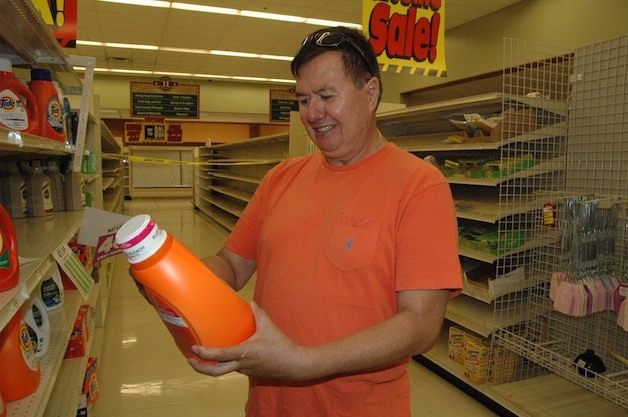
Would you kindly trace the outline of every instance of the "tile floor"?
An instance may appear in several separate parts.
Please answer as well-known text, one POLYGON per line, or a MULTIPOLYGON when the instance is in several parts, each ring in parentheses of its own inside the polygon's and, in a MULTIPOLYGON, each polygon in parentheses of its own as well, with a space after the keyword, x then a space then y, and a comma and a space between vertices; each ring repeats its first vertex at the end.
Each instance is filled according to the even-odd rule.
MULTIPOLYGON (((93 409, 93 417, 164 417, 168 416, 205 417, 243 417, 247 391, 247 378, 237 373, 215 378, 195 373, 179 353, 165 327, 152 308, 139 294, 127 272, 127 264, 122 256, 118 256, 111 291, 99 375, 100 396, 93 409)), ((198 213, 189 199, 136 199, 126 203, 125 214, 130 215, 146 213, 154 217, 156 222, 202 258, 215 253, 222 244, 227 232, 198 213)), ((448 416, 487 417, 496 415, 463 392, 413 361, 410 366, 412 398, 412 416, 417 417, 443 417, 448 416)), ((245 299, 251 299, 253 281, 240 292, 245 299)))

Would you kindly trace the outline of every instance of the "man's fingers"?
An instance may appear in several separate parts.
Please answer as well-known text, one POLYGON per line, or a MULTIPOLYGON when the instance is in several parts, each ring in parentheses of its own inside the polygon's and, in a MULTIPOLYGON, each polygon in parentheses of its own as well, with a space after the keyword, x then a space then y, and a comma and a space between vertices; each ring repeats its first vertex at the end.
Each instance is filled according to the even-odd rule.
POLYGON ((215 364, 204 362, 194 358, 189 358, 188 362, 197 372, 215 377, 219 376, 238 370, 239 366, 238 362, 236 361, 220 362, 215 364))

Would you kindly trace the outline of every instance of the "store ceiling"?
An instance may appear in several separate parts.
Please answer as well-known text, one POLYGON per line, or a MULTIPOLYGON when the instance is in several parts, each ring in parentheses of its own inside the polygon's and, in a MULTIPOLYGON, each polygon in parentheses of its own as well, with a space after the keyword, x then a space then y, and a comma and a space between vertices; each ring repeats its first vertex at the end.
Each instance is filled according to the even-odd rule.
MULTIPOLYGON (((161 47, 230 51, 285 56, 293 56, 303 38, 321 27, 303 23, 291 23, 262 19, 162 8, 146 7, 92 0, 79 0, 78 5, 78 39, 85 41, 149 45, 161 47)), ((223 56, 206 54, 130 49, 105 46, 78 45, 76 49, 66 49, 67 54, 97 57, 97 68, 111 68, 160 72, 206 74, 287 79, 292 79, 287 61, 223 56)), ((361 24, 361 2, 356 0, 186 0, 184 2, 222 7, 316 18, 361 24)), ((520 0, 446 0, 446 30, 458 26, 518 2, 520 0)))

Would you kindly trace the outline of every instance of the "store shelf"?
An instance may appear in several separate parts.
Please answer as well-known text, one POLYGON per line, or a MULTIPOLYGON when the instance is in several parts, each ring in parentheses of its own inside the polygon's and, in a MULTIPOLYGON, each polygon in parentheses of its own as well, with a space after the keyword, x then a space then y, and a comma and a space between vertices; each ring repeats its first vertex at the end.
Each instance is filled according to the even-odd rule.
POLYGON ((216 222, 228 230, 233 230, 237 221, 237 218, 223 211, 211 206, 198 206, 199 210, 216 222))
POLYGON ((467 379, 464 375, 463 366, 448 357, 448 326, 444 326, 437 344, 428 352, 422 355, 426 359, 466 384, 473 389, 481 393, 518 416, 523 417, 590 417, 591 410, 595 410, 595 417, 617 417, 626 415, 625 411, 600 397, 558 376, 549 374, 500 384, 477 384, 467 379))
POLYGON ((67 155, 74 152, 74 148, 61 142, 38 136, 10 130, 0 126, 0 150, 6 153, 28 153, 52 155, 67 155))
MULTIPOLYGON (((92 348, 92 344, 96 342, 102 344, 102 336, 99 340, 93 337, 95 329, 94 320, 90 318, 88 322, 89 327, 88 334, 91 337, 87 340, 88 345, 85 350, 86 354, 80 357, 64 359, 59 370, 57 380, 43 417, 64 417, 76 415, 78 408, 81 395, 81 388, 83 383, 89 357, 89 353, 92 348)), ((77 318, 75 313, 74 319, 77 318)))
POLYGON ((0 293, 0 328, 4 328, 17 310, 29 297, 55 261, 51 254, 54 249, 60 244, 68 241, 78 229, 82 221, 83 211, 75 212, 56 212, 53 216, 42 218, 15 219, 14 223, 17 235, 19 256, 25 258, 37 258, 37 260, 20 267, 20 280, 16 287, 0 293))
POLYGON ((468 178, 461 176, 456 176, 446 177, 447 181, 451 184, 472 185, 490 187, 495 187, 505 182, 517 179, 529 178, 534 176, 541 175, 563 170, 565 169, 566 160, 563 156, 552 160, 539 162, 534 166, 506 176, 499 178, 492 179, 482 178, 468 178))
POLYGON ((523 321, 526 317, 526 311, 522 302, 518 301, 508 301, 510 316, 499 318, 494 317, 493 306, 465 295, 461 295, 449 301, 445 317, 449 320, 462 326, 484 337, 489 337, 498 328, 502 328, 514 325, 523 321))
POLYGON ((399 137, 394 137, 388 138, 393 142, 397 143, 401 148, 409 152, 423 153, 434 152, 487 151, 495 151, 508 144, 531 142, 550 137, 563 137, 567 135, 567 122, 560 122, 555 124, 542 127, 533 131, 504 140, 491 142, 487 141, 483 142, 457 143, 445 142, 448 136, 461 133, 459 130, 453 130, 437 134, 412 135, 399 137))
POLYGON ((216 207, 221 209, 228 213, 229 213, 238 218, 241 216, 245 206, 244 204, 240 204, 229 199, 217 196, 218 195, 213 195, 210 197, 200 197, 205 201, 216 207))
POLYGON ((226 196, 232 197, 246 203, 250 202, 253 195, 253 193, 246 191, 228 187, 211 185, 205 187, 201 186, 199 187, 207 191, 213 191, 217 193, 222 194, 226 196))
POLYGON ((261 184, 261 178, 257 178, 246 176, 233 174, 224 172, 210 171, 206 171, 209 177, 240 181, 248 183, 257 184, 261 184))
POLYGON ((271 144, 277 142, 283 142, 287 143, 289 139, 289 135, 284 133, 280 134, 272 135, 258 137, 240 141, 221 144, 213 145, 209 147, 203 148, 200 154, 201 157, 211 155, 211 151, 216 150, 231 149, 236 148, 266 145, 271 144))
POLYGON ((60 372, 63 362, 63 357, 70 338, 79 307, 83 301, 82 296, 76 291, 66 291, 63 306, 49 313, 51 328, 51 335, 49 351, 40 359, 41 377, 38 389, 31 395, 20 400, 12 401, 7 404, 7 416, 34 417, 42 416, 52 395, 53 389, 63 376, 60 372))
MULTIPOLYGON (((25 0, 10 0, 2 3, 0 17, 0 56, 10 59, 14 65, 50 69, 53 78, 64 88, 83 88, 83 77, 87 87, 92 81, 90 76, 79 77, 74 71, 63 51, 31 1, 25 0)), ((21 258, 33 258, 37 260, 20 266, 20 279, 18 285, 13 289, 0 293, 0 328, 4 327, 14 314, 35 291, 38 285, 56 263, 52 254, 59 245, 66 243, 73 237, 81 225, 84 211, 59 211, 50 216, 39 218, 14 219, 18 243, 18 252, 21 258)), ((63 358, 82 298, 77 291, 67 291, 63 306, 50 313, 52 332, 51 345, 48 353, 41 358, 42 376, 39 388, 33 395, 18 401, 13 401, 7 405, 9 416, 13 417, 50 415, 50 411, 57 402, 65 403, 59 393, 80 391, 85 368, 80 371, 80 378, 68 379, 63 358)), ((40 159, 44 156, 60 156, 63 163, 67 162, 75 151, 74 146, 33 135, 17 133, 0 127, 0 148, 2 159, 16 155, 21 160, 40 159)), ((113 150, 113 144, 109 142, 110 134, 98 117, 98 100, 94 97, 92 110, 87 111, 88 106, 74 106, 83 108, 82 116, 88 115, 85 128, 84 149, 101 155, 103 148, 113 150)), ((99 163, 98 172, 86 176, 86 191, 92 195, 92 207, 102 208, 103 193, 101 167, 99 163)), ((56 415, 75 416, 77 410, 75 402, 66 410, 56 415)), ((96 286, 90 302, 102 303, 96 286)), ((82 96, 68 95, 69 100, 80 100, 82 96)))

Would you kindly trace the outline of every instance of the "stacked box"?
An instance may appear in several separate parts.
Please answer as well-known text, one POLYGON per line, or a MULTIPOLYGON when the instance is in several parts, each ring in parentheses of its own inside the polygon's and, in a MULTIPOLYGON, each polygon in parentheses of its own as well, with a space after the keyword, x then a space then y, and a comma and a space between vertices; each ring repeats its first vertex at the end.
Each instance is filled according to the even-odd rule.
POLYGON ((465 332, 462 328, 458 326, 453 325, 449 327, 448 354, 449 358, 461 364, 464 364, 464 338, 465 332))
POLYGON ((478 337, 465 337, 465 348, 464 375, 471 381, 477 384, 483 384, 487 382, 489 370, 491 349, 490 343, 478 337))
POLYGON ((89 332, 88 314, 89 310, 89 305, 82 305, 79 310, 64 357, 65 359, 85 356, 87 345, 90 337, 89 332))
POLYGON ((495 383, 500 383, 509 382, 514 380, 515 371, 518 360, 518 356, 513 352, 500 346, 495 346, 491 358, 490 382, 495 383))

